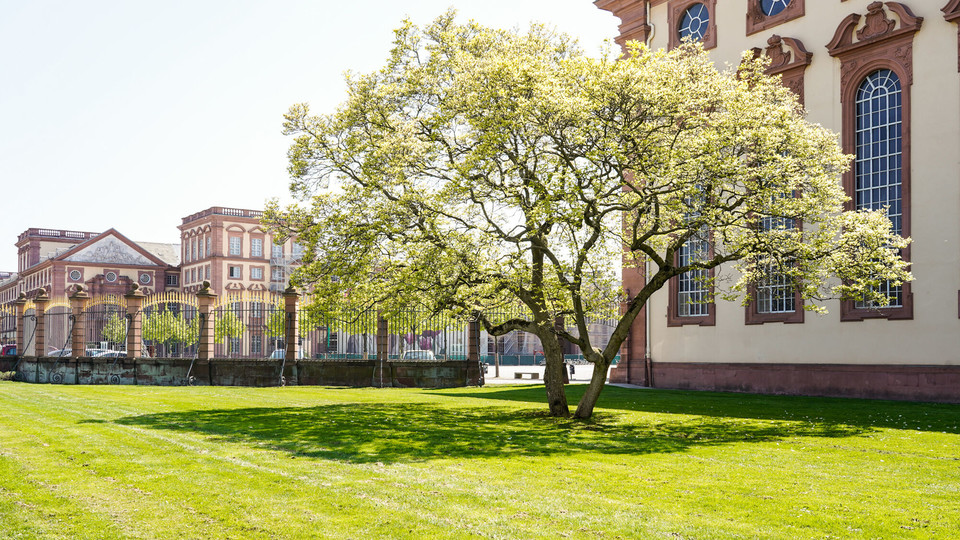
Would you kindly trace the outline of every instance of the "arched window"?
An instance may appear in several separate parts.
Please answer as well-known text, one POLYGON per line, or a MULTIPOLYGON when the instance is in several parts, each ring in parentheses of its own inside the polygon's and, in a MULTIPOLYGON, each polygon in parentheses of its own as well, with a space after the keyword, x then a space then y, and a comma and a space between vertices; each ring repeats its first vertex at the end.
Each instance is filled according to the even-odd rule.
MULTIPOLYGON (((856 97, 856 149, 854 169, 854 203, 857 210, 876 210, 886 207, 894 231, 901 235, 903 214, 902 195, 902 94, 900 80, 894 72, 888 69, 881 69, 870 74, 859 85, 856 97)), ((899 307, 903 305, 901 287, 895 287, 885 284, 880 288, 891 300, 890 307, 899 307)), ((857 308, 866 308, 871 306, 858 301, 857 308)))
POLYGON ((895 73, 886 68, 874 72, 862 81, 857 91, 856 112, 855 204, 857 209, 875 210, 889 205, 888 215, 896 232, 901 233, 901 202, 902 108, 900 80, 895 73))
MULTIPOLYGON (((913 40, 923 21, 901 2, 871 2, 865 14, 852 13, 842 20, 827 48, 831 56, 839 60, 840 92, 842 108, 842 140, 844 152, 855 156, 854 166, 843 175, 844 189, 851 198, 846 209, 877 209, 889 206, 888 214, 894 231, 903 236, 911 236, 911 87, 913 79, 913 40)), ((840 321, 859 321, 872 318, 908 320, 913 318, 912 283, 905 283, 897 288, 882 284, 879 291, 891 299, 891 306, 880 307, 852 300, 841 301, 840 321)), ((911 247, 907 246, 900 254, 907 261, 911 261, 911 247)))

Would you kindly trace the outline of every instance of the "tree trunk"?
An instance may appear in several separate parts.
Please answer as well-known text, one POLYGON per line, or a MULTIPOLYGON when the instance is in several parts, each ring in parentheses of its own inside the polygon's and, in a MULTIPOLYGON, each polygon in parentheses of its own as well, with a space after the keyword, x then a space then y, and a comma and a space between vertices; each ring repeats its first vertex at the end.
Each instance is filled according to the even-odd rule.
POLYGON ((578 404, 574 417, 580 419, 588 419, 592 416, 595 405, 606 383, 607 371, 611 362, 601 355, 597 355, 593 363, 593 375, 585 393, 578 404))
POLYGON ((565 393, 564 382, 565 367, 563 353, 559 340, 550 328, 539 336, 545 357, 545 368, 544 379, 550 416, 557 417, 570 417, 570 412, 565 393))

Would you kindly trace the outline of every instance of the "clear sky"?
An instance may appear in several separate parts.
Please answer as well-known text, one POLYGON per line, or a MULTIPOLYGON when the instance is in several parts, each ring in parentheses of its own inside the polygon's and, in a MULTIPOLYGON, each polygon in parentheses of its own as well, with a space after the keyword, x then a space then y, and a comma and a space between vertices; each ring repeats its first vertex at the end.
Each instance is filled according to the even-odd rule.
POLYGON ((211 206, 261 208, 269 197, 287 198, 286 150, 290 141, 281 134, 282 116, 293 103, 308 102, 315 113, 332 112, 344 97, 343 72, 371 72, 384 64, 395 29, 404 17, 424 25, 453 5, 462 20, 474 19, 487 26, 527 28, 531 20, 546 23, 577 37, 590 54, 616 35, 619 20, 585 0, 443 0, 341 2, 297 0, 84 1, 0 0, 0 183, 3 203, 0 215, 0 270, 16 270, 16 237, 30 226, 99 232, 113 227, 133 240, 178 243, 180 218, 211 206))

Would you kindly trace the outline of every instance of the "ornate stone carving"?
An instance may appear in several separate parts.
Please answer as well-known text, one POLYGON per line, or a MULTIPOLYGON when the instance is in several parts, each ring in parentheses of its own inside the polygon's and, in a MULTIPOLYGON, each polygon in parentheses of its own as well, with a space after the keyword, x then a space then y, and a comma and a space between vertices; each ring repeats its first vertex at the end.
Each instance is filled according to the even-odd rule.
MULTIPOLYGON (((944 12, 944 18, 950 22, 960 23, 960 0, 950 0, 947 5, 940 10, 944 12)), ((958 71, 960 71, 960 26, 958 26, 958 71)))
POLYGON ((770 64, 766 70, 767 74, 774 75, 781 75, 783 84, 792 90, 798 97, 803 104, 804 100, 803 81, 806 67, 811 63, 813 54, 806 50, 801 40, 790 38, 785 38, 775 34, 767 40, 768 46, 762 51, 758 48, 752 49, 755 55, 765 54, 770 60, 770 64))
POLYGON ((153 266, 157 264, 139 253, 130 246, 115 237, 107 236, 87 247, 63 259, 72 262, 94 262, 104 264, 148 265, 153 266))
POLYGON ((770 58, 771 62, 769 68, 774 69, 784 66, 791 61, 791 52, 783 50, 781 37, 777 35, 773 35, 768 41, 768 46, 766 50, 766 55, 770 58))
POLYGON ((898 2, 874 2, 869 5, 864 27, 856 32, 857 42, 853 40, 855 30, 864 16, 860 14, 852 14, 843 19, 838 27, 832 40, 827 46, 831 56, 838 56, 852 48, 857 48, 875 42, 896 38, 907 34, 911 35, 920 29, 923 19, 914 15, 908 6, 898 2), (894 13, 900 21, 898 29, 896 22, 889 18, 885 10, 894 13))
POLYGON ((882 2, 877 1, 872 3, 868 6, 868 12, 865 25, 856 33, 859 40, 866 40, 892 31, 896 25, 896 22, 887 18, 886 12, 884 11, 882 2))
POLYGON ((912 37, 920 29, 923 19, 914 15, 907 5, 896 2, 873 2, 868 7, 867 15, 852 14, 843 19, 838 27, 832 40, 827 46, 830 55, 841 59, 841 85, 846 89, 851 77, 858 76, 862 66, 873 61, 891 60, 899 66, 898 72, 906 84, 912 84, 912 37), (856 28, 865 16, 866 20, 863 29, 855 32, 856 28), (899 23, 889 17, 887 11, 896 15, 899 23))

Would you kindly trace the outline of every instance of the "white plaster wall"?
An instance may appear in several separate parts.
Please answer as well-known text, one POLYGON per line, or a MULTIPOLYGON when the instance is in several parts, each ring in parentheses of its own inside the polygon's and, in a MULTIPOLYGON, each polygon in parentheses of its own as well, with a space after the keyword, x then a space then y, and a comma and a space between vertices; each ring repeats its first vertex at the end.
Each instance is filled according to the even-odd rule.
MULTIPOLYGON (((960 320, 958 316, 958 293, 960 282, 960 84, 957 63, 957 26, 944 20, 940 9, 947 1, 909 0, 903 2, 925 21, 915 38, 913 54, 911 207, 914 312, 914 320, 872 320, 840 323, 839 302, 827 302, 828 315, 807 313, 803 324, 773 323, 745 326, 744 309, 739 303, 718 302, 716 327, 687 326, 674 328, 666 327, 667 289, 660 291, 651 299, 651 353, 654 361, 681 362, 754 362, 960 365, 960 320)), ((718 47, 710 52, 719 65, 739 63, 742 50, 766 46, 766 39, 773 34, 800 39, 814 56, 805 76, 805 98, 809 120, 841 132, 840 61, 829 56, 826 47, 843 18, 850 13, 866 13, 871 0, 806 0, 806 16, 746 37, 745 0, 719 0, 716 13, 718 47)), ((651 14, 656 30, 651 46, 666 47, 668 36, 666 2, 653 7, 651 14)))

